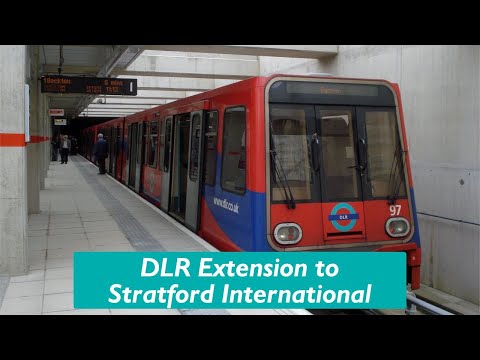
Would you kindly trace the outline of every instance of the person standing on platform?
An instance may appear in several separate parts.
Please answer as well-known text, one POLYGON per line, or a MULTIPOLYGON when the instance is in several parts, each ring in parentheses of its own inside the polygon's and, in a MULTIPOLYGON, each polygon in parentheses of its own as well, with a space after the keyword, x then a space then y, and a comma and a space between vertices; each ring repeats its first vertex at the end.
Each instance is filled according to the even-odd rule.
POLYGON ((68 162, 68 158, 69 152, 71 148, 71 142, 67 135, 64 135, 62 139, 61 140, 61 147, 60 145, 61 153, 61 164, 67 164, 68 162))
POLYGON ((52 161, 58 161, 58 155, 60 147, 60 139, 58 135, 57 135, 53 137, 51 142, 52 148, 52 161))
POLYGON ((95 158, 98 164, 99 168, 99 174, 105 174, 106 171, 105 166, 105 160, 108 156, 108 145, 107 141, 103 138, 103 134, 99 133, 98 135, 98 139, 95 145, 94 152, 95 158))

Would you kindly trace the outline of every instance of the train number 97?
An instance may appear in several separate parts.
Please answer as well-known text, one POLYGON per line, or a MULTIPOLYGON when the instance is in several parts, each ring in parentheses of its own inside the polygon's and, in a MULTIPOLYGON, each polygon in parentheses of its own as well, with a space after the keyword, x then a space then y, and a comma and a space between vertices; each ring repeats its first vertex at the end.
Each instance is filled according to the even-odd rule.
POLYGON ((390 208, 390 212, 391 216, 396 216, 400 215, 401 207, 401 205, 391 205, 390 208))

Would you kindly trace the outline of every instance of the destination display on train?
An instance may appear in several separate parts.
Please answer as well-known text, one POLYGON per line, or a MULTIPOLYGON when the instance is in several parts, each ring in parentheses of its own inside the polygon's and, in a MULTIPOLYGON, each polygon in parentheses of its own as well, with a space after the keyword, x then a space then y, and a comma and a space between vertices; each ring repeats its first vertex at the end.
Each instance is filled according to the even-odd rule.
POLYGON ((379 85, 361 84, 353 84, 331 83, 303 82, 287 82, 286 87, 287 93, 311 94, 330 95, 357 96, 379 96, 379 85))
POLYGON ((41 76, 41 93, 78 93, 87 94, 110 95, 137 95, 137 79, 85 77, 59 76, 41 76))

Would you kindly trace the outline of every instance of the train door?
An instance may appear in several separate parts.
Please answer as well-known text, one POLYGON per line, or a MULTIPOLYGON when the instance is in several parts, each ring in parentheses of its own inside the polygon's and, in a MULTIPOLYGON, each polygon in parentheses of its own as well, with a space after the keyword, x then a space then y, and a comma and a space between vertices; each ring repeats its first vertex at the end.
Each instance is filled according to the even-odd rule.
POLYGON ((322 181, 321 191, 324 232, 324 238, 327 243, 345 239, 346 237, 360 241, 365 241, 364 194, 363 180, 365 164, 364 153, 364 140, 358 132, 359 125, 357 121, 355 108, 347 106, 315 106, 317 136, 315 136, 319 151, 320 174, 322 181))
MULTIPOLYGON (((130 170, 131 166, 130 162, 131 156, 130 151, 127 151, 126 154, 126 170, 125 168, 126 174, 126 182, 125 180, 126 185, 130 187, 130 170)), ((132 124, 129 124, 127 127, 127 139, 128 149, 130 149, 133 147, 130 145, 131 139, 132 129, 132 124)))
POLYGON ((160 207, 163 211, 168 212, 169 208, 171 176, 171 156, 173 129, 172 123, 173 119, 172 116, 166 118, 162 127, 161 131, 161 135, 162 141, 164 138, 164 150, 161 156, 160 161, 160 168, 162 172, 161 191, 161 203, 160 207))
POLYGON ((112 168, 113 164, 112 157, 113 150, 112 152, 113 146, 113 127, 111 127, 107 129, 107 135, 108 149, 108 153, 109 155, 106 164, 106 170, 108 174, 112 175, 112 168))
POLYGON ((118 159, 120 148, 120 129, 118 126, 113 128, 113 133, 112 140, 113 146, 112 157, 113 167, 112 171, 114 178, 118 178, 119 168, 119 164, 118 159))
POLYGON ((187 191, 188 165, 190 122, 190 114, 182 114, 174 117, 174 123, 172 147, 172 167, 170 195, 169 213, 179 221, 184 222, 185 218, 187 191))
POLYGON ((111 174, 115 179, 116 175, 116 130, 115 126, 112 126, 111 130, 111 134, 112 134, 109 142, 110 148, 109 154, 111 165, 111 174))
POLYGON ((136 123, 137 127, 134 141, 135 141, 135 177, 135 183, 134 188, 136 192, 139 192, 140 188, 141 180, 141 171, 142 149, 142 133, 143 123, 136 123))
POLYGON ((203 156, 204 120, 204 111, 191 112, 189 152, 186 197, 185 225, 194 232, 198 231, 199 219, 199 214, 201 194, 200 193, 203 170, 202 168, 203 156))
POLYGON ((127 176, 128 182, 128 186, 138 191, 138 185, 139 173, 138 154, 138 138, 139 128, 138 123, 134 123, 129 126, 128 139, 129 148, 128 161, 127 176))
POLYGON ((137 140, 138 144, 137 155, 137 160, 136 175, 137 183, 135 189, 139 194, 143 189, 143 172, 142 170, 145 159, 144 158, 144 150, 146 145, 145 138, 147 127, 147 122, 143 121, 145 122, 140 123, 139 126, 137 140))
POLYGON ((88 159, 91 161, 93 161, 93 149, 94 145, 93 136, 93 131, 89 131, 88 134, 88 159))

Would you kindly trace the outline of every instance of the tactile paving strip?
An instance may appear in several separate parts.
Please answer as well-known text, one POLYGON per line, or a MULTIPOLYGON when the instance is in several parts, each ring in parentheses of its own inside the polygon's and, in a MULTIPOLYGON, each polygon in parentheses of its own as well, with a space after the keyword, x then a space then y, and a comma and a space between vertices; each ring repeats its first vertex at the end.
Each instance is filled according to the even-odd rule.
MULTIPOLYGON (((119 226, 121 230, 125 235, 133 247, 138 251, 166 251, 137 220, 132 215, 118 200, 113 197, 106 187, 99 182, 95 168, 92 168, 88 162, 79 161, 71 157, 73 161, 86 181, 92 188, 119 226)), ((222 310, 200 309, 177 309, 184 315, 229 315, 228 311, 222 310)))
POLYGON ((95 192, 95 193, 105 207, 109 212, 133 247, 138 251, 167 251, 133 216, 108 190, 105 186, 100 183, 97 172, 86 162, 79 161, 72 158, 73 161, 82 175, 95 192))

